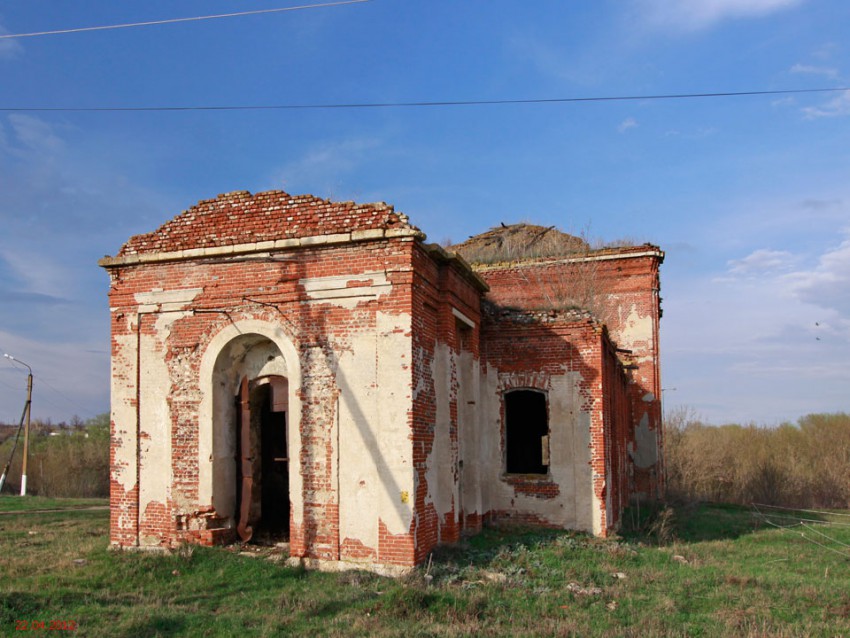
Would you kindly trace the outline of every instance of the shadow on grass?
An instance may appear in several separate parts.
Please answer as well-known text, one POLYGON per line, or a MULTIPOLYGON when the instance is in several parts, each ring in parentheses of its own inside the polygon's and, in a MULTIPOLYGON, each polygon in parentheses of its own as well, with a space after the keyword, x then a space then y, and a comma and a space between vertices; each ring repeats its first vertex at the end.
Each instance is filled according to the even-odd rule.
MULTIPOLYGON (((93 603, 101 609, 107 609, 116 603, 114 597, 103 597, 82 592, 73 594, 65 593, 59 596, 50 597, 22 592, 16 592, 12 594, 0 594, 0 626, 10 628, 22 626, 18 623, 24 622, 29 631, 51 631, 51 622, 58 619, 56 609, 80 608, 93 603)), ((187 624, 182 618, 160 614, 153 614, 125 628, 119 629, 113 626, 109 631, 109 635, 130 637, 145 636, 170 636, 183 635, 187 624)), ((76 629, 88 635, 92 635, 86 619, 73 614, 68 617, 61 617, 62 621, 75 623, 76 629)))
POLYGON ((175 617, 171 617, 159 614, 154 614, 141 621, 134 623, 120 633, 115 635, 124 638, 136 638, 140 636, 155 636, 159 637, 172 636, 182 636, 188 627, 187 623, 183 618, 175 617))
POLYGON ((42 620, 44 612, 43 598, 27 593, 22 593, 16 592, 13 594, 0 594, 0 626, 8 628, 16 626, 16 622, 21 621, 25 621, 42 620))
POLYGON ((760 529, 762 525, 749 508, 737 505, 706 503, 692 503, 672 502, 670 503, 651 503, 632 506, 624 511, 621 535, 627 540, 649 544, 664 545, 672 541, 695 542, 735 539, 760 529))
MULTIPOLYGON (((498 557, 522 548, 531 549, 541 545, 550 543, 561 537, 570 536, 587 537, 584 533, 568 530, 541 528, 509 524, 487 526, 478 534, 464 538, 458 543, 437 547, 432 554, 432 564, 438 567, 452 564, 486 568, 498 557)), ((422 567, 428 570, 428 561, 422 567)))
MULTIPOLYGON (((620 535, 626 540, 648 544, 663 545, 674 540, 686 542, 699 542, 721 540, 732 540, 763 529, 787 526, 802 519, 795 510, 765 506, 746 506, 734 504, 699 502, 694 503, 671 502, 633 506, 625 510, 620 535)), ((827 518, 817 513, 806 513, 801 516, 812 522, 827 522, 827 518)))

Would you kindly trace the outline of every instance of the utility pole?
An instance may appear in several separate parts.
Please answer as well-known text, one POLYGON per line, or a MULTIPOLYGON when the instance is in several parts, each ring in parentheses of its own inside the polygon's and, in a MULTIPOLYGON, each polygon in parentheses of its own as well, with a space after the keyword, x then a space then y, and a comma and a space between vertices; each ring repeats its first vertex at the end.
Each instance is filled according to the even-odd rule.
POLYGON ((25 420, 24 440, 20 494, 22 496, 26 496, 27 490, 27 472, 28 450, 28 443, 30 423, 33 377, 32 368, 24 362, 8 354, 4 354, 4 357, 21 364, 28 368, 27 393, 27 398, 24 410, 25 420))

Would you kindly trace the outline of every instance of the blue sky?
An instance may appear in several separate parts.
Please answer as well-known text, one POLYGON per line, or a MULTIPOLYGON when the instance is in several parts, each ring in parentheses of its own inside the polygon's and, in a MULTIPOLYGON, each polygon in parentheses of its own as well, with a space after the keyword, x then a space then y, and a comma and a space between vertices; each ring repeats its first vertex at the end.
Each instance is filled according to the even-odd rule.
MULTIPOLYGON (((711 422, 779 423, 812 412, 850 410, 850 92, 743 97, 546 104, 361 109, 149 112, 78 112, 0 111, 0 349, 28 362, 36 372, 33 416, 58 421, 108 410, 108 279, 95 261, 117 249, 132 234, 150 231, 199 200, 234 190, 282 189, 336 199, 391 202, 437 241, 460 241, 501 222, 531 221, 602 240, 628 239, 656 243, 668 253, 662 269, 662 375, 666 408, 684 406, 711 422)), ((850 4, 843 0, 511 0, 372 0, 361 4, 156 26, 0 40, 0 108, 253 105, 561 98, 850 87, 850 4)), ((5 0, 0 3, 0 33, 23 33, 286 7, 283 1, 188 0, 120 3, 104 0, 5 0)), ((25 396, 25 373, 0 358, 0 421, 17 422, 25 396)))

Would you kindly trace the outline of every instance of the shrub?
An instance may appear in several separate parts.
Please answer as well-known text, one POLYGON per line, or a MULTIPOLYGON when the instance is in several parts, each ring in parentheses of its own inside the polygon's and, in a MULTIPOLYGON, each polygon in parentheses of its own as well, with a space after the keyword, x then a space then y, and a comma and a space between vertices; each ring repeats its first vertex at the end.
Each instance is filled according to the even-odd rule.
MULTIPOLYGON (((30 431, 27 476, 27 493, 35 495, 57 497, 106 497, 109 492, 109 415, 104 414, 84 422, 74 419, 73 425, 44 423, 36 421, 31 424, 30 431)), ((22 435, 12 464, 4 491, 11 493, 19 493, 20 485, 23 439, 22 435)), ((0 444, 0 462, 5 466, 13 445, 13 437, 0 444)))
POLYGON ((748 504, 753 502, 792 507, 850 508, 850 414, 814 414, 801 418, 797 425, 785 424, 775 428, 752 425, 726 425, 717 427, 703 424, 686 410, 679 410, 665 416, 666 456, 668 494, 672 497, 690 501, 699 500, 748 504))

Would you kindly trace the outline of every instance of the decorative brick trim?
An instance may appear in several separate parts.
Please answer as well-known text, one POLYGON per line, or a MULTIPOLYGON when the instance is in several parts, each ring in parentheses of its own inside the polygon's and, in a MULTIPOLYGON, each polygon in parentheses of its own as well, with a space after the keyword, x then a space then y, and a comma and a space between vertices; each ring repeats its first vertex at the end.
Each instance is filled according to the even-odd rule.
POLYGON ((190 260, 215 257, 232 257, 251 254, 272 257, 271 251, 305 247, 313 247, 344 244, 382 239, 389 237, 422 239, 426 236, 420 230, 409 228, 387 230, 375 229, 365 233, 341 233, 329 235, 320 235, 244 244, 185 249, 175 251, 144 253, 137 253, 101 258, 97 264, 105 268, 190 260))

